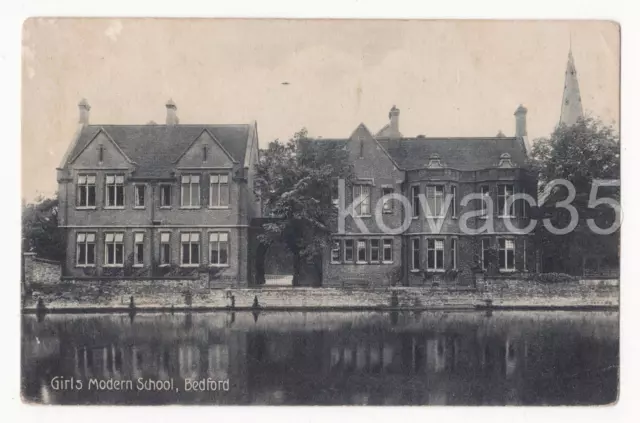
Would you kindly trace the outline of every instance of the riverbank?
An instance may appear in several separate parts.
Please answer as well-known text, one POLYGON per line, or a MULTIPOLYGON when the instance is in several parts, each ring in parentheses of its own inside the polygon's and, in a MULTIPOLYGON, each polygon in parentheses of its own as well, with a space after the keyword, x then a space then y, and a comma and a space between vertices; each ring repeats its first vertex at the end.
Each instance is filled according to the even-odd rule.
POLYGON ((204 289, 190 289, 187 285, 180 288, 164 286, 160 283, 155 286, 122 285, 91 283, 35 287, 23 300, 23 312, 34 313, 40 309, 55 313, 77 313, 128 312, 134 310, 138 312, 241 310, 277 310, 281 311, 314 310, 458 310, 491 309, 528 310, 559 309, 572 310, 615 309, 619 307, 619 287, 604 284, 592 285, 576 283, 556 284, 536 284, 529 281, 504 281, 492 284, 485 289, 392 287, 381 289, 297 288, 287 287, 204 289))

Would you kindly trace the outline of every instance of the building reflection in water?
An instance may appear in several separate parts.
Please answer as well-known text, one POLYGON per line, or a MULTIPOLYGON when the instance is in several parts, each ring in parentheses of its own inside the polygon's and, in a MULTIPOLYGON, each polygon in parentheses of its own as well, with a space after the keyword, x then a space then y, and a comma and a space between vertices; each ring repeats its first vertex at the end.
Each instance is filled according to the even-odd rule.
POLYGON ((607 402, 616 398, 618 350, 615 315, 604 322, 608 327, 596 332, 588 319, 556 320, 524 318, 517 329, 509 319, 494 314, 489 320, 481 314, 449 314, 446 319, 426 313, 419 316, 393 312, 385 320, 381 314, 336 313, 330 314, 263 313, 256 322, 252 313, 227 313, 156 315, 138 315, 132 325, 126 316, 56 316, 39 323, 27 317, 23 326, 23 392, 27 398, 44 403, 79 403, 96 400, 109 403, 334 404, 514 404, 607 402), (86 391, 70 392, 52 390, 48 383, 53 374, 66 377, 134 380, 140 377, 164 380, 174 377, 177 386, 183 386, 182 380, 207 378, 230 381, 231 390, 225 394, 207 392, 145 393, 108 392, 99 396, 86 391), (577 367, 579 376, 567 377, 577 367), (597 378, 597 383, 580 378, 597 378), (615 370, 602 373, 609 366, 615 370), (32 341, 38 335, 39 343, 32 341))

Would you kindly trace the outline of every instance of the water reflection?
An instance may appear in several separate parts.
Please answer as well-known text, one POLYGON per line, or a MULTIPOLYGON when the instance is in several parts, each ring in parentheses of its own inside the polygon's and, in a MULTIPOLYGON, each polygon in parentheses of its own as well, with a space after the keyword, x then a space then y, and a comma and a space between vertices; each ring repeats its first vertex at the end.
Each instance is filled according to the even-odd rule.
POLYGON ((242 404, 600 404, 613 402, 617 396, 618 332, 618 313, 582 312, 495 312, 489 317, 482 313, 461 312, 385 313, 279 313, 259 312, 137 314, 134 319, 127 315, 48 315, 43 319, 33 316, 23 316, 23 396, 28 400, 46 403, 92 403, 137 404, 177 403, 242 404), (112 390, 100 391, 86 389, 91 378, 102 380, 132 380, 134 385, 137 379, 174 380, 179 391, 112 390), (229 391, 185 392, 184 379, 198 379, 229 380, 229 391), (83 389, 52 389, 51 380, 56 377, 85 383, 83 389))

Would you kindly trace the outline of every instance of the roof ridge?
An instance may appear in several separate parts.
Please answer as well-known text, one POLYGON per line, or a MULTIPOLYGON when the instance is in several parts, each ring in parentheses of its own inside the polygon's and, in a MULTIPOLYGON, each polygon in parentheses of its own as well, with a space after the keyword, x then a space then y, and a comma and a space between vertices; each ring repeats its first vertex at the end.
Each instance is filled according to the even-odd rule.
POLYGON ((216 127, 247 126, 251 126, 251 123, 244 123, 222 124, 179 124, 175 125, 159 124, 153 123, 155 124, 146 123, 148 124, 90 124, 85 127, 95 127, 97 128, 106 126, 111 127, 115 126, 120 127, 170 127, 174 128, 185 127, 216 127))

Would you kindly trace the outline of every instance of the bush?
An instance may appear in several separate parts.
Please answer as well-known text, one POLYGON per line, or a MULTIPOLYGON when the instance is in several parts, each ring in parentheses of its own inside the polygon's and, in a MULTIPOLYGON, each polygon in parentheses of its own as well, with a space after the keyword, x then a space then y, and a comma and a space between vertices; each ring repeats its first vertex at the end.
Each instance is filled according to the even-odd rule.
POLYGON ((563 283, 574 282, 578 280, 578 278, 564 273, 540 273, 533 275, 533 281, 545 284, 552 284, 563 283))

